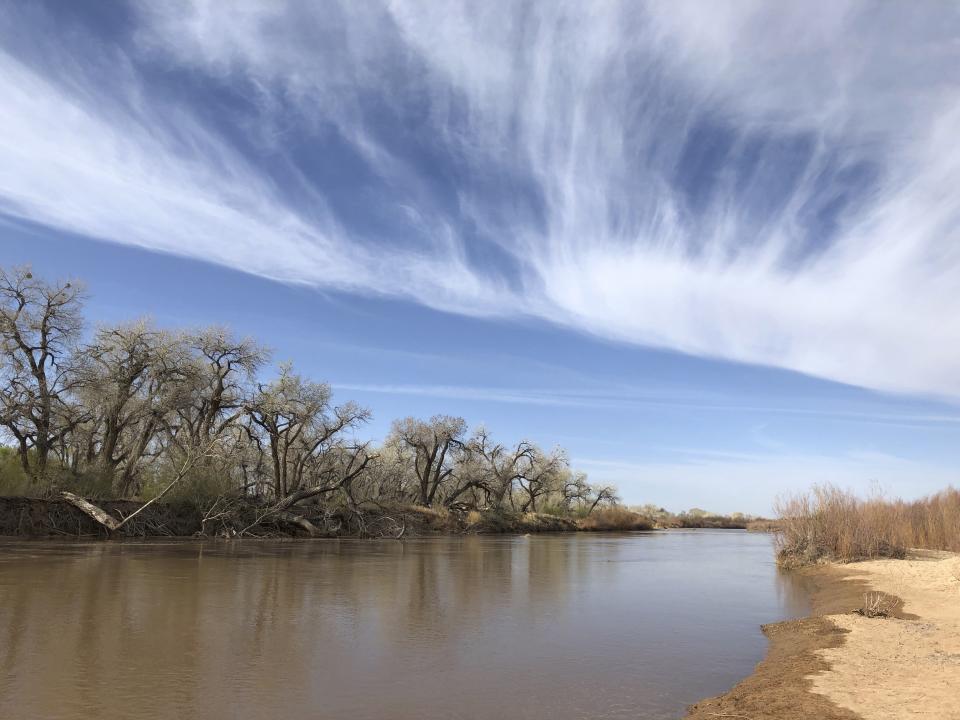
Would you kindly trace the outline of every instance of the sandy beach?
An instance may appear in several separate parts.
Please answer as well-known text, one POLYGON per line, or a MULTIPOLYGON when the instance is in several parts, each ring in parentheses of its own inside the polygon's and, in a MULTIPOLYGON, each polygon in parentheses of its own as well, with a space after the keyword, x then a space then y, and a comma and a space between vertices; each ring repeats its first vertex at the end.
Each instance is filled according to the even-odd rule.
POLYGON ((801 718, 883 720, 921 718, 960 719, 960 555, 918 551, 901 560, 882 560, 840 565, 825 565, 801 570, 816 583, 811 617, 765 626, 763 630, 771 641, 767 656, 757 667, 755 672, 724 695, 703 701, 692 707, 687 718, 773 718, 791 720, 801 718), (876 601, 890 616, 870 619, 853 611, 865 605, 865 599, 876 601))

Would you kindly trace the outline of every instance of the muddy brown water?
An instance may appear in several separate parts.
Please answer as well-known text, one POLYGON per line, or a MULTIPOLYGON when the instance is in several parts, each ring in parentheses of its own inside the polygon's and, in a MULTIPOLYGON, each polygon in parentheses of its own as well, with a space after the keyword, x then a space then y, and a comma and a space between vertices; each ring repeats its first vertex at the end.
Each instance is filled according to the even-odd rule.
POLYGON ((807 614, 808 595, 801 578, 776 572, 769 536, 735 531, 672 531, 655 533, 435 538, 404 541, 293 541, 97 543, 0 542, 0 719, 161 718, 474 719, 679 718, 688 704, 726 690, 751 671, 767 649, 759 624, 807 614))

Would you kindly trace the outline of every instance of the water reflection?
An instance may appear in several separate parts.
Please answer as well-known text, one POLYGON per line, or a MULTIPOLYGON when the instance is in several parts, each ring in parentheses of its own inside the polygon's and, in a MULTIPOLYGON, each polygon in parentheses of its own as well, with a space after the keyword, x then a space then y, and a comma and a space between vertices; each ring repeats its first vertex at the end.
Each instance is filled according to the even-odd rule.
POLYGON ((733 532, 674 532, 627 536, 470 537, 388 542, 358 541, 54 545, 22 543, 0 544, 0 718, 261 718, 291 715, 313 718, 559 718, 678 717, 686 703, 719 692, 750 671, 766 648, 758 625, 807 611, 805 590, 794 577, 777 575, 767 537, 733 532))

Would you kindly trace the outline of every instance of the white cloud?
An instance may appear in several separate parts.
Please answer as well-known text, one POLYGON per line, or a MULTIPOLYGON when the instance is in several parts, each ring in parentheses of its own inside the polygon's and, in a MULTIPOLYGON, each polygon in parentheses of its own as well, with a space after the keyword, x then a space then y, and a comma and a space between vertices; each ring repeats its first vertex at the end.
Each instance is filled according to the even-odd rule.
MULTIPOLYGON (((960 427, 960 415, 948 413, 921 413, 905 411, 834 409, 826 407, 801 407, 797 405, 748 405, 729 397, 700 392, 684 392, 674 388, 633 388, 619 385, 596 389, 505 387, 449 385, 349 383, 334 382, 333 388, 340 391, 427 397, 482 402, 579 408, 620 409, 656 408, 667 409, 827 418, 861 424, 897 426, 908 428, 945 427, 960 427)), ((752 439, 755 443, 777 449, 783 448, 763 436, 763 425, 755 427, 752 439)))
POLYGON ((960 179, 957 13, 953 7, 844 2, 786 7, 760 3, 419 3, 230 3, 196 1, 141 5, 135 47, 139 56, 245 87, 262 109, 251 132, 283 158, 282 123, 330 123, 397 193, 379 200, 403 209, 402 242, 371 244, 339 219, 314 189, 309 212, 188 109, 163 100, 130 67, 79 44, 59 51, 41 46, 31 61, 0 53, 4 101, 0 108, 0 202, 8 213, 68 230, 215 262, 281 280, 405 297, 452 312, 494 315, 527 314, 611 339, 779 367, 882 390, 960 398, 960 325, 956 321, 960 283, 960 179), (543 214, 539 217, 468 186, 457 188, 459 217, 436 202, 423 171, 377 133, 361 99, 372 95, 401 115, 409 103, 413 92, 422 107, 422 134, 471 172, 525 179, 543 214), (746 154, 751 137, 804 141, 806 150, 797 165, 754 173, 743 182, 721 176, 704 206, 692 214, 674 179, 687 143, 704 117, 734 129, 734 153, 746 154), (867 163, 875 168, 874 181, 852 175, 857 201, 838 217, 835 233, 809 238, 804 219, 829 185, 829 170, 867 163), (521 280, 511 285, 470 257, 463 217, 502 248, 521 280), (772 192, 766 185, 794 173, 774 211, 760 214, 746 205, 772 192))

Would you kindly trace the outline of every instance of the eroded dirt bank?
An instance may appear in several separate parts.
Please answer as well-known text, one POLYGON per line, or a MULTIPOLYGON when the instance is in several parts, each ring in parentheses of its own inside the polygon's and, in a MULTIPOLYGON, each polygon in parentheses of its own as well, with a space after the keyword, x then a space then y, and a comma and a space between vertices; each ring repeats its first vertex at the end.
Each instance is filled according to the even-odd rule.
MULTIPOLYGON (((69 502, 54 498, 0 497, 0 536, 32 538, 99 538, 192 537, 200 533, 212 537, 294 537, 307 536, 300 528, 279 516, 269 514, 268 507, 239 502, 215 506, 205 514, 189 503, 161 502, 150 506, 120 533, 111 534, 100 524, 69 502)), ((413 506, 376 506, 328 510, 318 505, 296 507, 297 515, 314 523, 318 537, 381 537, 474 534, 520 534, 546 532, 570 532, 582 529, 574 519, 537 513, 488 512, 484 513, 456 513, 413 506)), ((125 500, 96 500, 97 505, 108 514, 119 520, 141 508, 141 502, 125 500)))
POLYGON ((813 614, 807 618, 768 625, 763 628, 770 641, 769 653, 752 674, 724 695, 702 701, 691 708, 687 717, 698 720, 717 717, 760 719, 887 720, 909 718, 960 720, 960 555, 917 552, 905 560, 884 560, 842 565, 831 565, 801 570, 814 580, 813 614), (863 606, 868 592, 891 616, 886 618, 865 618, 852 611, 863 606))

